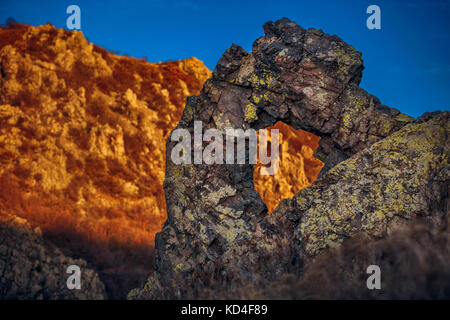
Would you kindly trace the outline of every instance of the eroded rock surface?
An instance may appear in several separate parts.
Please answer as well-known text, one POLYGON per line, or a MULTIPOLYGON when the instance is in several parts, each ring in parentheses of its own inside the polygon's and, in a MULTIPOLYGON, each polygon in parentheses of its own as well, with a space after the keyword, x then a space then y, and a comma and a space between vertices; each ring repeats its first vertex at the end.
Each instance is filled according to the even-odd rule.
POLYGON ((227 128, 265 128, 280 120, 297 129, 303 129, 321 137, 316 156, 326 164, 321 176, 311 187, 304 189, 291 200, 285 200, 269 217, 264 204, 254 188, 252 179, 253 165, 176 165, 170 161, 170 153, 176 142, 168 141, 165 184, 168 218, 162 230, 156 237, 156 271, 143 288, 134 290, 129 294, 129 298, 177 298, 194 297, 205 288, 236 288, 244 281, 275 279, 286 273, 300 274, 304 264, 323 249, 336 246, 360 231, 373 238, 382 238, 413 217, 423 216, 437 229, 444 224, 448 206, 448 113, 429 115, 419 121, 381 104, 379 100, 359 87, 363 68, 361 54, 336 36, 330 36, 317 29, 306 30, 287 19, 264 24, 265 35, 254 42, 251 54, 235 44, 224 53, 199 96, 189 98, 178 128, 186 128, 193 134, 193 121, 201 119, 204 128, 216 128, 223 131, 227 128))
MULTIPOLYGON (((445 112, 424 123, 407 125, 387 138, 376 143, 337 165, 325 174, 310 187, 303 190, 275 210, 273 214, 257 227, 271 232, 264 232, 259 242, 272 245, 271 254, 278 255, 275 245, 282 243, 286 246, 283 250, 293 252, 290 257, 301 265, 315 256, 324 249, 337 247, 346 240, 362 232, 373 240, 389 237, 399 228, 404 228, 410 221, 419 217, 425 220, 431 230, 436 232, 446 227, 448 214, 449 168, 449 113, 445 112)), ((280 265, 277 270, 282 273, 284 268, 280 265)))

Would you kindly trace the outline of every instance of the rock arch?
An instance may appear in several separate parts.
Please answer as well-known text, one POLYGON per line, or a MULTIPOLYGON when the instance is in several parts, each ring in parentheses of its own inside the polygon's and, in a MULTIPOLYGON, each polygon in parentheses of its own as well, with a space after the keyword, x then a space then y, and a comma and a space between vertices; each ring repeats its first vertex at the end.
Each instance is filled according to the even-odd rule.
MULTIPOLYGON (((322 137, 315 155, 326 164, 322 174, 349 157, 397 131, 414 119, 382 104, 378 99, 359 87, 363 69, 362 54, 336 36, 328 35, 317 29, 304 29, 288 19, 284 18, 276 22, 269 22, 264 25, 265 35, 254 42, 251 54, 234 44, 221 57, 210 79, 206 81, 200 95, 188 98, 182 118, 177 128, 184 128, 193 133, 193 124, 196 119, 203 121, 203 129, 212 128, 223 130, 228 127, 247 129, 252 128, 258 129, 270 126, 280 120, 296 129, 302 129, 322 137)), ((277 259, 265 258, 265 267, 257 269, 262 277, 271 277, 301 263, 295 260, 298 256, 292 254, 293 245, 280 246, 280 243, 300 241, 293 230, 299 218, 292 214, 293 219, 281 221, 277 214, 269 219, 266 215, 266 207, 254 188, 252 177, 253 165, 176 165, 170 162, 171 151, 176 143, 167 141, 166 176, 164 184, 167 204, 168 218, 163 229, 156 237, 156 275, 150 278, 145 291, 146 296, 183 297, 186 288, 179 288, 174 279, 181 277, 185 283, 206 282, 211 278, 221 283, 231 283, 238 279, 251 279, 256 275, 250 271, 265 252, 276 252, 277 259), (273 221, 278 221, 291 231, 292 239, 283 238, 273 227, 273 221), (262 242, 253 236, 263 233, 271 235, 271 241, 262 242)), ((280 205, 280 211, 287 212, 292 209, 292 204, 285 202, 280 205)), ((139 293, 135 292, 129 296, 134 297, 139 293)))

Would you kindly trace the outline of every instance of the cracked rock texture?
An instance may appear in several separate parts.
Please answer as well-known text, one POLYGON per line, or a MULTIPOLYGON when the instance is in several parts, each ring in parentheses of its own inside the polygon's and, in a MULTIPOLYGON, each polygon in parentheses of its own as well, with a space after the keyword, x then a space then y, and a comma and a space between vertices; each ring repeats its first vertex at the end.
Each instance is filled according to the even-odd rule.
POLYGON ((339 246, 356 235, 363 233, 372 240, 386 239, 401 226, 408 225, 413 218, 423 218, 431 230, 438 232, 446 225, 448 210, 449 133, 448 112, 425 115, 417 120, 381 104, 379 100, 359 87, 363 69, 362 54, 336 36, 330 36, 317 29, 304 29, 286 18, 264 24, 265 35, 254 42, 251 54, 234 44, 224 53, 199 95, 188 99, 178 128, 188 129, 193 135, 193 121, 201 119, 204 128, 216 128, 223 131, 227 128, 265 128, 280 120, 296 129, 305 130, 321 137, 315 156, 326 164, 317 181, 291 198, 283 201, 269 217, 266 207, 253 187, 253 165, 176 165, 170 161, 170 153, 176 142, 167 141, 165 189, 168 218, 162 230, 156 237, 156 261, 155 272, 142 288, 130 291, 129 299, 198 297, 205 289, 232 290, 246 281, 272 281, 287 273, 300 277, 305 266, 322 251, 339 246))
POLYGON ((83 259, 73 259, 64 255, 59 249, 44 240, 39 230, 33 230, 25 220, 11 215, 0 215, 0 299, 93 299, 97 300, 106 298, 104 285, 100 280, 98 274, 90 268, 83 259), (81 272, 81 289, 69 290, 65 284, 70 274, 65 273, 70 265, 79 265, 81 272))

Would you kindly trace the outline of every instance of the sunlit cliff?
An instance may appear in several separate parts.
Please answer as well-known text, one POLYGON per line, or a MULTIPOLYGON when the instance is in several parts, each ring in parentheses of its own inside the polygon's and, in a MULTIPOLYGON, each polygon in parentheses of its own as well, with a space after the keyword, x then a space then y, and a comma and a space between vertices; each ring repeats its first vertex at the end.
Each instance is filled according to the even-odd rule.
POLYGON ((273 175, 263 175, 260 173, 261 163, 258 161, 254 171, 254 180, 255 188, 268 208, 268 212, 271 213, 283 199, 291 198, 302 189, 311 185, 317 178, 324 165, 322 161, 314 157, 314 153, 317 148, 320 137, 303 130, 295 130, 290 126, 282 122, 278 122, 274 125, 267 128, 268 132, 268 140, 271 141, 270 136, 270 129, 279 129, 279 167, 277 172, 273 175))
POLYGON ((123 291, 136 283, 129 283, 150 272, 152 265, 152 249, 155 233, 159 231, 166 218, 166 213, 163 189, 166 138, 181 116, 186 97, 198 93, 211 72, 196 58, 163 63, 150 63, 145 60, 115 55, 87 41, 81 32, 57 29, 48 24, 38 27, 17 24, 0 29, 0 212, 25 218, 33 227, 40 228, 45 236, 71 255, 83 257, 98 269, 112 291, 123 291))

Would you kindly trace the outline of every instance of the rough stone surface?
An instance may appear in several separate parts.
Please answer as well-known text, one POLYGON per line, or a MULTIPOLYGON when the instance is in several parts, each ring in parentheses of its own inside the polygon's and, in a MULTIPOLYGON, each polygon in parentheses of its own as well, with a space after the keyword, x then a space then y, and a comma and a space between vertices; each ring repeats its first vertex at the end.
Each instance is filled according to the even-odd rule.
MULTIPOLYGON (((407 125, 387 138, 376 143, 337 165, 325 174, 310 187, 301 191, 290 200, 286 200, 279 208, 258 227, 265 231, 261 243, 277 244, 284 243, 285 251, 294 252, 289 257, 300 265, 308 261, 324 249, 337 247, 346 240, 362 232, 373 240, 388 237, 401 227, 408 225, 408 221, 419 217, 426 220, 431 230, 438 231, 446 226, 448 213, 450 129, 449 124, 449 113, 445 112, 424 123, 407 125)), ((278 265, 278 272, 283 273, 282 265, 278 265)))
POLYGON ((156 269, 143 288, 130 291, 129 299, 194 297, 205 288, 234 288, 245 280, 274 279, 286 273, 300 274, 305 263, 323 249, 336 246, 360 231, 374 238, 384 238, 412 217, 423 216, 437 229, 445 223, 448 207, 448 169, 449 139, 448 112, 430 115, 417 120, 381 104, 379 100, 359 87, 363 68, 361 54, 336 36, 330 36, 317 29, 306 30, 287 19, 264 24, 265 35, 254 42, 251 54, 235 44, 224 53, 199 96, 189 98, 178 128, 186 128, 193 134, 193 121, 201 119, 205 128, 265 128, 280 120, 297 129, 307 130, 321 137, 316 156, 326 163, 321 176, 310 188, 304 189, 291 200, 285 200, 269 217, 265 206, 252 184, 252 165, 176 165, 170 161, 170 153, 176 142, 167 142, 165 189, 168 217, 162 231, 156 238, 156 269))
POLYGON ((44 240, 39 230, 33 230, 25 220, 11 215, 0 215, 0 299, 102 299, 106 297, 105 289, 96 272, 91 269, 84 260, 66 257, 59 249, 44 240), (68 290, 66 283, 68 277, 67 268, 72 265, 78 265, 81 270, 81 290, 68 290))
POLYGON ((432 230, 426 221, 416 219, 399 228, 388 237, 375 240, 363 231, 349 239, 341 245, 331 249, 325 250, 303 268, 301 277, 293 273, 286 273, 275 280, 260 279, 256 281, 247 281, 235 288, 224 287, 211 289, 207 288, 199 292, 197 297, 203 299, 219 298, 224 299, 447 299, 450 295, 450 225, 447 219, 447 226, 437 232, 432 230), (366 283, 368 278, 367 267, 371 265, 380 266, 381 276, 381 290, 368 290, 366 283))

